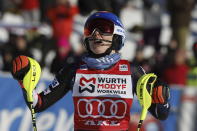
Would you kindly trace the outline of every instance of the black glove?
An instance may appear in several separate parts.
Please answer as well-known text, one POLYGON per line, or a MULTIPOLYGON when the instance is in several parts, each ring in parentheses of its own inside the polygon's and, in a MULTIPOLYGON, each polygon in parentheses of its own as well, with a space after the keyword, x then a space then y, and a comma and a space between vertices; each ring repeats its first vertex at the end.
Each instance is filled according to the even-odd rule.
POLYGON ((27 56, 23 56, 21 55, 17 57, 13 60, 12 72, 11 70, 12 74, 12 75, 16 80, 21 81, 22 81, 25 75, 26 75, 30 68, 30 62, 27 56))
POLYGON ((168 85, 163 82, 159 80, 157 80, 154 85, 153 89, 152 98, 152 103, 166 104, 168 101, 170 97, 170 89, 168 85))

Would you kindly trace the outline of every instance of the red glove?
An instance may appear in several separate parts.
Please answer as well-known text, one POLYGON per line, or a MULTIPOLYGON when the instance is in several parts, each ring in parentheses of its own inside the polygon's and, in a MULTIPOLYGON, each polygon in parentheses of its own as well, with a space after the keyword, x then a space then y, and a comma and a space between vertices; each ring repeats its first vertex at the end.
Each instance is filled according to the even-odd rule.
POLYGON ((21 56, 23 55, 16 57, 13 61, 12 75, 16 80, 21 81, 22 81, 25 75, 26 75, 30 68, 30 64, 29 60, 27 56, 21 56))
POLYGON ((152 103, 155 103, 164 104, 168 102, 170 95, 170 90, 168 86, 164 83, 158 80, 157 80, 153 89, 152 99, 152 103))

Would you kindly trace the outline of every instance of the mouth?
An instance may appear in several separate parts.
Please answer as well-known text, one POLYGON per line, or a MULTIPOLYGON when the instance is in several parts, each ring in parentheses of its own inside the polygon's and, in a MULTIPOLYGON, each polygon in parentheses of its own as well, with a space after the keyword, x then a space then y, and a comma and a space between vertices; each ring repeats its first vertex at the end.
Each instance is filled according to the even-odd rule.
POLYGON ((95 39, 93 40, 95 44, 99 44, 103 43, 103 40, 101 39, 95 39))
POLYGON ((105 46, 111 45, 112 41, 101 39, 90 39, 88 40, 94 42, 94 44, 97 44, 105 46), (107 44, 108 43, 110 44, 107 44))

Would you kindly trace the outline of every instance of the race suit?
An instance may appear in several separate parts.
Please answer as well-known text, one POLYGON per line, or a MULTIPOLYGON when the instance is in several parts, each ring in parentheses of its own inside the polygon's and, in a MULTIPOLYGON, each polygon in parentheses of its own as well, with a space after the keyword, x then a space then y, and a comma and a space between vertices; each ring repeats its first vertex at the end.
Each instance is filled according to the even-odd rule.
MULTIPOLYGON (((132 103, 133 97, 137 90, 135 89, 137 81, 143 73, 143 69, 140 67, 133 67, 127 60, 121 60, 111 67, 112 68, 101 70, 97 70, 89 69, 82 64, 84 63, 74 64, 63 68, 56 76, 54 80, 45 91, 41 92, 38 96, 38 102, 35 108, 36 113, 44 110, 53 104, 60 99, 70 90, 72 90, 72 93, 74 105, 74 131, 89 131, 93 130, 100 131, 127 131, 129 127, 130 115, 130 110, 132 103)), ((169 110, 169 106, 165 106, 169 103, 165 104, 152 104, 149 110, 153 116, 159 119, 164 119, 168 116, 169 110)))

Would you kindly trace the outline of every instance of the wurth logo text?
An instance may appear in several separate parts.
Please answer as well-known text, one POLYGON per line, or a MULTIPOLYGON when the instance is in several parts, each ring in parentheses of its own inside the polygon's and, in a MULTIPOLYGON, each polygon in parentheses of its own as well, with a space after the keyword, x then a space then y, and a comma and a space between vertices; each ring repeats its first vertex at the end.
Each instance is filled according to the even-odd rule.
POLYGON ((121 89, 125 89, 126 87, 126 82, 127 84, 126 78, 105 78, 99 77, 98 80, 99 85, 98 83, 98 89, 119 89, 117 90, 121 89))
POLYGON ((126 94, 126 91, 123 91, 126 89, 127 79, 125 78, 110 78, 98 77, 98 81, 97 90, 98 93, 104 93, 119 94, 126 94), (109 90, 106 90, 107 89, 109 90))

